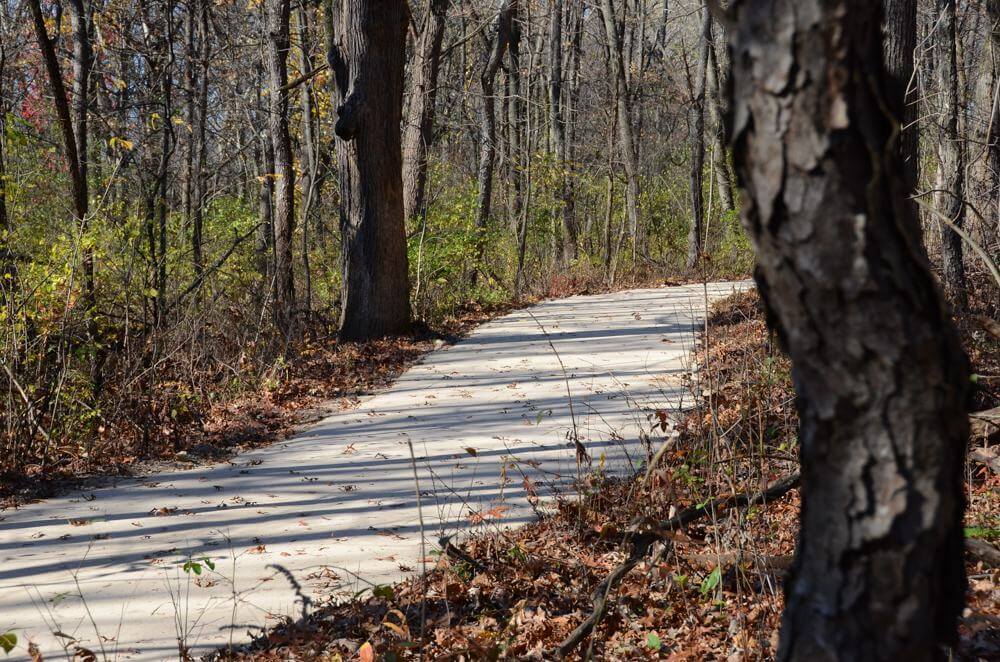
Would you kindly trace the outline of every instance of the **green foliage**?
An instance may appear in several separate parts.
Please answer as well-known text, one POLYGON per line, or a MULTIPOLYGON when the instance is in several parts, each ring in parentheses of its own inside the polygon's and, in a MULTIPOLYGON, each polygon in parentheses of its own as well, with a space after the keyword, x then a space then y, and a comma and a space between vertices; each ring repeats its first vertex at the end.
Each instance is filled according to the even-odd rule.
POLYGON ((995 528, 975 527, 968 527, 964 529, 964 534, 966 538, 973 538, 985 540, 1000 540, 1000 529, 995 528))
POLYGON ((18 640, 17 636, 13 631, 9 631, 0 635, 0 646, 7 655, 16 647, 18 640))
POLYGON ((455 315, 463 305, 471 303, 486 305, 501 303, 509 298, 509 291, 504 284, 512 273, 513 243, 506 239, 503 230, 495 225, 485 228, 475 228, 476 193, 471 184, 444 191, 428 210, 426 217, 411 218, 409 229, 409 260, 415 308, 420 318, 435 320, 455 315))
POLYGON ((700 586, 699 590, 702 596, 706 597, 714 590, 718 587, 721 582, 721 566, 716 566, 709 575, 705 577, 700 586))
POLYGON ((204 568, 214 571, 216 566, 214 562, 209 557, 201 557, 197 559, 190 559, 184 562, 181 567, 184 572, 188 574, 201 575, 204 568))

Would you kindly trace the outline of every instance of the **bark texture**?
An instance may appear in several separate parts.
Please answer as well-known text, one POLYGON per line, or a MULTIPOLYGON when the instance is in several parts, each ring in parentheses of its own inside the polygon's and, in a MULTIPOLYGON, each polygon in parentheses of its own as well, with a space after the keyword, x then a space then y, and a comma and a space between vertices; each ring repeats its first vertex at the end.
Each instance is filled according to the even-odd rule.
POLYGON ((407 332, 410 322, 408 262, 404 220, 401 135, 406 29, 410 17, 405 0, 350 0, 337 12, 334 0, 328 0, 328 15, 334 20, 332 39, 328 40, 328 59, 337 87, 338 108, 336 130, 341 183, 341 229, 343 248, 343 282, 340 334, 342 340, 358 341, 407 332))
POLYGON ((269 102, 269 125, 274 157, 274 202, 273 217, 275 260, 275 312, 278 325, 286 335, 291 335, 294 323, 295 297, 292 251, 292 245, 295 220, 294 204, 295 198, 295 178, 288 115, 288 95, 285 90, 288 80, 287 60, 290 46, 289 40, 290 0, 268 0, 267 8, 268 32, 269 37, 267 59, 269 102))
POLYGON ((689 271, 696 267, 702 252, 702 236, 705 218, 703 179, 705 148, 705 102, 707 73, 712 42, 712 18, 706 7, 701 9, 702 22, 699 53, 697 61, 688 121, 690 156, 689 176, 692 218, 688 233, 686 267, 689 271))
POLYGON ((615 10, 612 0, 602 0, 600 5, 607 44, 610 52, 611 65, 617 87, 615 103, 618 118, 619 146, 623 157, 626 177, 626 206, 632 242, 632 255, 634 263, 637 254, 639 203, 638 162, 631 118, 629 84, 615 10))
POLYGON ((990 33, 989 46, 991 71, 990 102, 991 108, 989 126, 984 142, 987 146, 986 166, 987 170, 987 194, 990 204, 990 210, 994 218, 993 239, 1000 243, 1000 140, 997 135, 1000 130, 1000 0, 987 0, 986 7, 990 33))
POLYGON ((709 60, 706 72, 706 106, 711 125, 712 153, 713 168, 715 172, 720 207, 722 212, 730 212, 736 208, 733 197, 733 186, 724 134, 725 128, 723 119, 725 112, 722 106, 722 94, 726 84, 717 58, 714 42, 709 45, 708 56, 709 60))
POLYGON ((496 124, 496 78, 511 37, 513 17, 516 12, 518 0, 503 0, 493 24, 491 40, 480 76, 482 99, 480 122, 480 150, 478 170, 478 191, 476 227, 481 228, 486 227, 491 215, 491 209, 496 152, 497 129, 496 124))
MULTIPOLYGON (((939 15, 935 37, 937 82, 939 87, 938 138, 937 144, 939 163, 935 200, 937 209, 957 226, 963 226, 965 218, 965 150, 960 141, 958 66, 956 50, 956 0, 936 0, 939 15)), ((941 236, 942 279, 949 300, 956 309, 965 309, 967 304, 966 283, 962 240, 959 234, 942 222, 940 226, 941 236)))
POLYGON ((417 50, 417 60, 413 67, 412 90, 404 132, 403 153, 404 208, 406 218, 411 218, 423 210, 428 168, 427 154, 433 140, 436 100, 442 48, 450 0, 430 0, 426 23, 420 35, 417 50))
POLYGON ((882 0, 884 19, 882 24, 883 44, 883 57, 893 95, 904 97, 904 110, 900 120, 901 135, 899 141, 900 157, 911 187, 916 185, 919 161, 919 133, 915 122, 917 118, 917 105, 913 95, 907 94, 913 76, 917 29, 917 0, 882 0))
POLYGON ((964 593, 961 466, 969 427, 964 411, 969 366, 944 307, 918 239, 913 207, 905 202, 910 187, 899 166, 894 127, 904 105, 883 67, 880 35, 881 5, 867 0, 748 0, 734 4, 736 23, 730 42, 733 71, 731 132, 738 177, 745 194, 742 220, 759 257, 757 281, 772 321, 792 359, 801 425, 802 501, 801 530, 795 566, 787 586, 779 660, 930 660, 942 657, 940 646, 954 641, 964 593))

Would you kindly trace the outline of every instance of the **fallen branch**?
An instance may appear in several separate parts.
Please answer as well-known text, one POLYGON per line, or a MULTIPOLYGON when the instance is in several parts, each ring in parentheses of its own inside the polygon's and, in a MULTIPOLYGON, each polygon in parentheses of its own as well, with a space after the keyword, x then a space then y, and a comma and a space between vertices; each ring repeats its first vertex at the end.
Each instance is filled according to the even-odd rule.
POLYGON ((998 340, 1000 340, 1000 323, 984 315, 979 315, 977 319, 983 329, 987 331, 991 335, 998 340))
POLYGON ((974 440, 988 439, 1000 433, 1000 407, 975 413, 969 414, 970 431, 970 438, 974 440))
POLYGON ((969 452, 969 457, 972 461, 977 462, 987 467, 996 474, 1000 476, 1000 457, 994 449, 988 448, 976 448, 969 452))
POLYGON ((989 543, 979 539, 971 538, 966 538, 966 551, 975 558, 980 561, 995 568, 1000 568, 1000 549, 989 543))
POLYGON ((748 507, 780 498, 799 485, 800 475, 794 474, 775 483, 764 491, 754 494, 743 494, 717 498, 706 504, 687 508, 668 520, 657 523, 646 520, 634 523, 629 529, 632 549, 627 560, 614 569, 591 593, 592 613, 558 647, 557 654, 558 658, 565 658, 590 634, 605 612, 610 593, 619 584, 623 577, 645 558, 653 544, 659 540, 669 540, 669 534, 702 518, 725 509, 748 507))
POLYGON ((740 552, 724 552, 720 554, 710 553, 686 553, 682 555, 687 562, 710 567, 715 565, 730 566, 737 566, 749 561, 767 572, 785 573, 790 569, 794 560, 794 555, 762 555, 758 557, 750 557, 740 552))

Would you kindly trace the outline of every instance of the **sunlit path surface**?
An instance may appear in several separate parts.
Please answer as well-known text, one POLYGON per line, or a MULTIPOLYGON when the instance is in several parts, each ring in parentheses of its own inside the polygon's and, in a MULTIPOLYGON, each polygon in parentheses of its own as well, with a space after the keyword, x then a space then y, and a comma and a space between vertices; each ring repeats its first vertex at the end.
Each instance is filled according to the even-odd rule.
MULTIPOLYGON (((595 461, 614 471, 629 472, 647 456, 640 436, 652 427, 647 416, 657 409, 683 407, 690 399, 681 378, 705 309, 706 289, 699 285, 577 297, 545 303, 481 326, 468 340, 430 354, 387 391, 366 400, 357 409, 335 414, 290 441, 237 457, 229 464, 118 482, 116 487, 75 494, 0 514, 0 632, 14 628, 21 641, 10 659, 27 659, 26 641, 38 643, 47 659, 59 659, 63 644, 78 643, 109 659, 176 659, 180 637, 197 655, 232 641, 239 644, 279 617, 300 614, 304 605, 289 577, 308 595, 351 594, 373 584, 391 582, 420 569, 420 532, 409 441, 417 458, 428 550, 436 548, 438 537, 481 526, 511 525, 532 520, 526 484, 545 496, 571 487, 578 471, 573 430, 595 461), (181 569, 187 558, 201 563, 201 576, 181 569)), ((710 284, 706 294, 712 301, 747 284, 710 284)))

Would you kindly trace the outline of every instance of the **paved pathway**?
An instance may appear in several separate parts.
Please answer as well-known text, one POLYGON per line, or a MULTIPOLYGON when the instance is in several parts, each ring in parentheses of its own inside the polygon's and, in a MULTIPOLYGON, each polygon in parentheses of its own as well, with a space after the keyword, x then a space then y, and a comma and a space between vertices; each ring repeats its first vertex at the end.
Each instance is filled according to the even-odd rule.
MULTIPOLYGON (((26 660, 25 641, 34 640, 50 660, 74 639, 107 659, 176 659, 179 635, 198 654, 231 641, 239 643, 279 616, 300 614, 302 605, 284 571, 293 576, 307 594, 349 593, 420 570, 420 532, 408 440, 417 456, 428 551, 440 536, 483 526, 510 525, 531 521, 524 475, 543 493, 570 488, 576 469, 572 427, 591 455, 614 471, 628 471, 646 456, 639 434, 651 426, 646 416, 658 408, 678 408, 688 396, 680 378, 704 311, 706 289, 699 285, 553 300, 484 325, 465 341, 430 354, 386 391, 345 412, 336 413, 291 440, 237 457, 231 463, 120 482, 114 487, 71 495, 0 514, 0 633, 12 627, 21 643, 9 659, 26 660), (199 576, 181 570, 184 559, 207 557, 216 565, 199 576)), ((713 300, 745 285, 715 284, 706 288, 713 300)))

